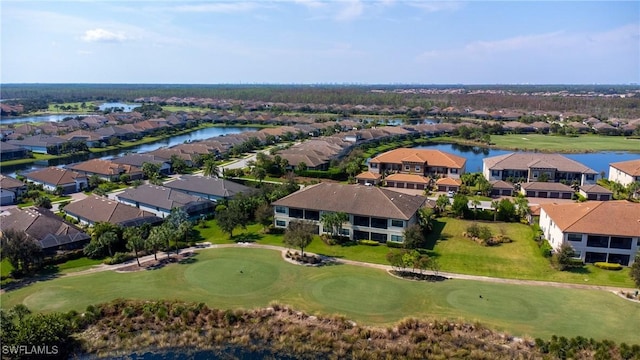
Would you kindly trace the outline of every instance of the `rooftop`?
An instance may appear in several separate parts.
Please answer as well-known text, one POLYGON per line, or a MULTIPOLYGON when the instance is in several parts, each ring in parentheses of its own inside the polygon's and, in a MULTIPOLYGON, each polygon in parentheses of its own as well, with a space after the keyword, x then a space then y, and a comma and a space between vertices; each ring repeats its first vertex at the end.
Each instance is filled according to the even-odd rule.
POLYGON ((640 237, 640 203, 635 203, 622 200, 616 201, 589 201, 581 203, 565 203, 561 204, 553 203, 540 205, 542 208, 563 232, 594 234, 636 237, 640 237))

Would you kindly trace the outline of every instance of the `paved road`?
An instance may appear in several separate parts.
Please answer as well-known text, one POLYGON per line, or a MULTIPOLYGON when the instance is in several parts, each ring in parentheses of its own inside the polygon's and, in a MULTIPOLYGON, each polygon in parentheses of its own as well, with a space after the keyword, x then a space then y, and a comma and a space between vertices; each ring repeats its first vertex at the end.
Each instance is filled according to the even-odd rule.
MULTIPOLYGON (((522 285, 543 286, 559 288, 597 290, 612 292, 617 293, 622 290, 627 291, 634 291, 633 288, 616 287, 584 284, 562 283, 547 281, 528 280, 499 278, 446 272, 438 272, 437 275, 452 279, 457 279, 486 282, 508 284, 522 285)), ((284 259, 284 254, 288 249, 278 246, 257 244, 253 243, 219 244, 202 243, 197 246, 179 250, 181 253, 188 252, 195 252, 210 249, 235 247, 242 248, 256 248, 273 250, 282 252, 284 259)), ((85 270, 63 274, 60 277, 78 276, 105 271, 117 271, 123 268, 136 264, 136 260, 134 259, 124 263, 112 265, 101 264, 85 270)), ((335 263, 372 268, 388 271, 393 270, 392 266, 336 258, 332 258, 335 263)), ((140 258, 140 262, 143 263, 154 260, 154 255, 148 255, 140 258)), ((156 255, 160 259, 167 256, 165 252, 160 252, 156 255)), ((39 279, 32 279, 32 282, 37 282, 39 279)), ((0 289, 0 293, 4 293, 5 289, 0 289)), ((43 278, 40 280, 45 280, 48 278, 43 278)))

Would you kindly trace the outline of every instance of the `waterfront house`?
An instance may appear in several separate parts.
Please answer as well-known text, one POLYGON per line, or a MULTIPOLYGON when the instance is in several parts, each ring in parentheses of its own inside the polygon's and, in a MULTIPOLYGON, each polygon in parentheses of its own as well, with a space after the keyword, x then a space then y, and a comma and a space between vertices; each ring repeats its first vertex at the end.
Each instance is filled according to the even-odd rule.
POLYGON ((588 200, 592 200, 605 201, 612 200, 613 196, 613 192, 608 189, 596 184, 589 185, 580 186, 579 193, 588 200))
POLYGON ((104 180, 109 181, 119 181, 120 176, 125 174, 129 175, 130 179, 133 180, 142 179, 144 175, 140 167, 124 164, 119 164, 110 160, 96 159, 92 159, 90 160, 66 166, 69 169, 85 175, 88 177, 95 175, 104 180))
POLYGON ((292 220, 305 220, 312 221, 316 226, 316 233, 332 232, 330 229, 324 229, 320 220, 324 213, 333 212, 345 212, 348 216, 348 220, 343 226, 342 235, 354 240, 372 240, 384 243, 388 241, 400 242, 404 241, 403 233, 406 228, 418 221, 417 211, 426 204, 427 199, 423 196, 402 194, 388 189, 371 186, 353 185, 345 185, 334 183, 320 183, 305 188, 274 202, 274 223, 277 228, 286 228, 292 220))
POLYGON ((19 159, 26 158, 30 155, 26 148, 9 143, 4 142, 0 142, 0 161, 6 161, 15 159, 19 159))
POLYGON ((640 158, 638 159, 613 163, 610 164, 609 169, 609 173, 608 180, 619 183, 626 186, 634 182, 640 182, 640 158))
POLYGON ((139 154, 135 153, 131 153, 111 160, 115 164, 127 165, 135 167, 142 169, 144 163, 149 163, 154 164, 159 166, 159 172, 162 174, 168 175, 171 173, 171 169, 170 162, 157 156, 151 154, 145 153, 139 154))
POLYGON ((487 180, 492 181, 499 180, 519 182, 535 182, 540 181, 557 182, 564 181, 570 183, 575 181, 580 185, 593 184, 596 182, 597 172, 578 162, 561 155, 557 154, 523 153, 512 153, 483 159, 483 174, 487 180))
POLYGON ((587 263, 600 262, 618 263, 627 266, 633 263, 635 254, 640 250, 640 203, 636 203, 621 200, 617 201, 589 201, 580 203, 546 204, 541 205, 541 211, 539 223, 545 237, 554 249, 558 250, 563 243, 570 244, 574 250, 574 257, 579 258, 587 263))
POLYGON ((48 154, 48 153, 55 154, 59 153, 59 150, 62 145, 68 141, 59 137, 46 135, 35 135, 33 136, 26 137, 22 140, 11 140, 7 142, 13 145, 18 146, 31 151, 35 153, 48 154))
POLYGON ((55 191, 58 187, 62 188, 63 194, 66 194, 79 192, 88 187, 88 177, 85 175, 68 169, 64 169, 53 166, 37 170, 24 174, 25 178, 30 182, 42 185, 45 190, 51 191, 55 191))
POLYGON ((21 181, 5 175, 0 175, 0 205, 8 205, 15 204, 19 196, 26 192, 27 188, 26 184, 21 181))

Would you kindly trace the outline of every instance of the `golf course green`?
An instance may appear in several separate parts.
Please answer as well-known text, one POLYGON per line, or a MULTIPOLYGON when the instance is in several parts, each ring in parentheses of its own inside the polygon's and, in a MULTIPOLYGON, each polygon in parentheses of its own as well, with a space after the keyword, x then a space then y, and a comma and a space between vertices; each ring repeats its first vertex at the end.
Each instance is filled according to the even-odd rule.
POLYGON ((106 271, 42 281, 1 295, 0 299, 3 309, 22 303, 34 311, 83 311, 88 305, 110 301, 117 298, 138 299, 176 299, 193 302, 203 302, 210 306, 224 309, 265 307, 274 302, 289 305, 296 309, 315 314, 341 314, 359 323, 374 325, 388 325, 407 317, 450 319, 482 323, 497 330, 505 331, 513 335, 548 338, 554 335, 570 337, 580 336, 614 340, 618 342, 640 343, 637 332, 640 321, 640 304, 628 301, 607 291, 504 284, 459 280, 448 280, 436 282, 423 282, 398 279, 381 270, 341 264, 318 267, 305 267, 285 262, 279 251, 247 248, 221 248, 200 251, 184 264, 172 264, 160 269, 123 273, 106 271))

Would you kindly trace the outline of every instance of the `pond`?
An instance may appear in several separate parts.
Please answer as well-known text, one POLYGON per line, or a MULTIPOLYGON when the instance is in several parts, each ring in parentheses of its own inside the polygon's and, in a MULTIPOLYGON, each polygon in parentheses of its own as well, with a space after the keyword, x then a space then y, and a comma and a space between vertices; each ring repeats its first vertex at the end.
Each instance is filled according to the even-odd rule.
POLYGON ((9 117, 11 118, 4 117, 0 118, 0 124, 8 124, 31 123, 56 122, 62 121, 66 118, 74 118, 78 116, 82 117, 93 116, 88 114, 48 114, 50 115, 45 115, 22 117, 9 117))
MULTIPOLYGON (((514 151, 485 148, 481 147, 452 144, 436 144, 434 145, 426 145, 415 147, 425 149, 434 149, 443 151, 466 158, 466 172, 482 172, 483 159, 490 157, 513 153, 514 151)), ((599 173, 605 171, 605 177, 608 177, 609 163, 640 159, 640 153, 620 152, 593 152, 595 153, 572 154, 561 154, 569 158, 575 160, 594 170, 599 173)), ((518 151, 520 154, 524 151, 518 151)))
POLYGON ((140 104, 129 104, 117 102, 108 102, 100 105, 99 108, 100 111, 103 111, 111 109, 120 109, 124 112, 132 112, 134 108, 139 107, 142 105, 140 104))

